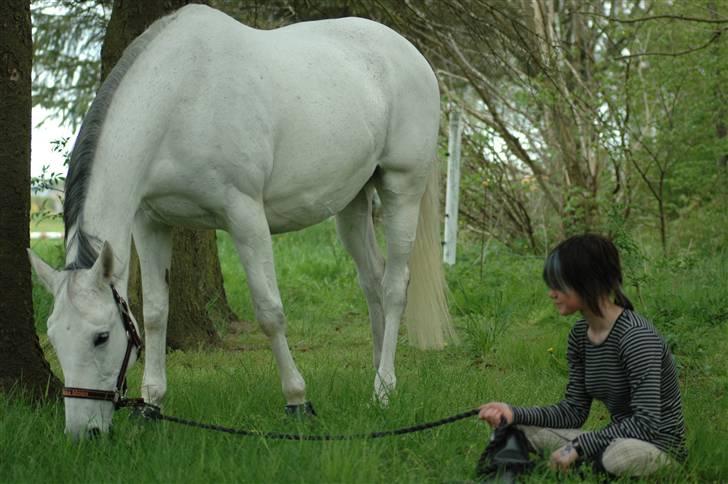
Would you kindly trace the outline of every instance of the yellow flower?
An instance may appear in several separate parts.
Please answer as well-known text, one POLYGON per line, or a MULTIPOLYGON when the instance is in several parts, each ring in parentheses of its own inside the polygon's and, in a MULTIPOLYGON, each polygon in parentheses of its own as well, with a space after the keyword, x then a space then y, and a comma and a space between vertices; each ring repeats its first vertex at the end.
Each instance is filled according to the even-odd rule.
POLYGON ((554 348, 552 347, 550 347, 546 350, 550 353, 553 353, 554 352, 554 348))

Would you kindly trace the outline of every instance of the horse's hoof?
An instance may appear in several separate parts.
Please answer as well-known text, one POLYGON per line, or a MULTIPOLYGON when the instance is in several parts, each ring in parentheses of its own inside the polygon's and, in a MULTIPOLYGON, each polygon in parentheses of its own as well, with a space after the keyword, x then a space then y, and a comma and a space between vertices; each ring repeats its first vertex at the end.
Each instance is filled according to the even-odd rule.
POLYGON ((286 405, 285 410, 286 414, 291 416, 302 417, 313 417, 317 416, 313 406, 309 400, 303 404, 286 405))
POLYGON ((155 421, 161 419, 161 408, 157 406, 149 405, 143 407, 132 407, 129 414, 131 418, 136 419, 147 421, 155 421))
POLYGON ((387 407, 390 401, 390 397, 394 392, 396 385, 396 378, 392 375, 390 375, 386 378, 382 378, 379 373, 376 374, 374 385, 374 399, 380 407, 387 407))
POLYGON ((384 409, 388 407, 390 399, 388 393, 379 394, 375 391, 372 396, 372 405, 380 409, 384 409))

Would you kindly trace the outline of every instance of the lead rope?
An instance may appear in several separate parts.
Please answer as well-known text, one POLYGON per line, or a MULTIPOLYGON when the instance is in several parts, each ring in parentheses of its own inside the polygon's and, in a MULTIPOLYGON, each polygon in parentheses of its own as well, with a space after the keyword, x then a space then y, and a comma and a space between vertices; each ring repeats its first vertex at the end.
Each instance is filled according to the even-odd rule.
POLYGON ((301 441, 335 441, 354 440, 375 439, 390 436, 408 434, 422 431, 449 424, 478 414, 479 409, 474 409, 441 419, 398 429, 366 433, 359 433, 347 435, 329 435, 291 434, 253 430, 231 428, 213 424, 209 424, 162 414, 159 407, 146 403, 129 402, 127 406, 141 408, 140 414, 147 420, 163 420, 191 427, 237 435, 261 437, 267 439, 301 441))

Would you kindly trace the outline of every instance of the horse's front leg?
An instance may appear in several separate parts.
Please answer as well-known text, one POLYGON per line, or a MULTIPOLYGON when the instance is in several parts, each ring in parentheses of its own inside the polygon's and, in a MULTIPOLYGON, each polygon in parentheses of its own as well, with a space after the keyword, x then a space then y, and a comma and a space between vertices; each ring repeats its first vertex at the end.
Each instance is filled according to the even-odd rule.
POLYGON ((279 371, 283 391, 289 410, 303 409, 307 412, 313 412, 305 397, 305 383, 293 360, 286 338, 286 321, 277 283, 270 231, 263 208, 259 203, 241 194, 232 204, 229 210, 229 230, 233 238, 242 263, 245 269, 256 317, 264 333, 268 336, 279 371))
POLYGON ((169 298, 168 275, 171 262, 171 227, 153 222, 140 211, 136 216, 133 234, 140 262, 143 292, 143 312, 145 332, 145 361, 142 388, 142 396, 146 402, 156 405, 160 404, 166 392, 166 336, 169 298))

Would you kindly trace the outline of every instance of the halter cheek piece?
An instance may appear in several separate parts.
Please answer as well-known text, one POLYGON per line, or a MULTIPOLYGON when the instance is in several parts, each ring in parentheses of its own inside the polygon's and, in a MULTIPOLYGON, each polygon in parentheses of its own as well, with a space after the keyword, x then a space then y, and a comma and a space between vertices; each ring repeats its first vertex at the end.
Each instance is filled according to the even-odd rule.
POLYGON ((114 390, 102 390, 72 387, 64 387, 62 395, 66 398, 77 398, 108 401, 113 402, 115 409, 127 406, 137 406, 143 403, 143 399, 127 399, 125 395, 127 390, 126 375, 130 357, 133 349, 136 348, 138 358, 143 347, 143 343, 132 320, 130 311, 126 302, 119 294, 116 290, 113 285, 110 285, 113 297, 117 306, 127 337, 127 344, 124 357, 114 390))

